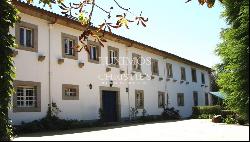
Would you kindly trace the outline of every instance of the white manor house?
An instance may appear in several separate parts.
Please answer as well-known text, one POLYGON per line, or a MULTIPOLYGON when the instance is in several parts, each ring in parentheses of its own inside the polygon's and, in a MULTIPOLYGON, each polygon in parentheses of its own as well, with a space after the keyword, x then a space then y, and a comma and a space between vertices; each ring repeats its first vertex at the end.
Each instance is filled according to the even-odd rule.
POLYGON ((12 98, 12 106, 9 110, 9 116, 15 125, 24 122, 28 122, 40 119, 46 116, 49 103, 56 103, 61 112, 57 115, 62 119, 91 120, 95 120, 99 119, 99 109, 101 108, 107 116, 106 121, 114 122, 129 118, 130 116, 130 108, 137 108, 140 116, 144 108, 148 115, 160 115, 163 110, 163 106, 173 107, 180 111, 181 117, 189 117, 192 113, 192 107, 197 105, 202 106, 211 104, 210 87, 210 75, 211 69, 207 67, 169 53, 129 39, 108 32, 104 37, 109 41, 104 43, 104 47, 90 39, 88 43, 91 47, 90 54, 83 50, 77 53, 72 47, 79 43, 78 38, 82 32, 83 28, 79 22, 57 14, 20 2, 16 2, 15 5, 20 10, 21 22, 16 24, 11 30, 11 34, 15 35, 16 41, 19 46, 15 51, 14 58, 16 70, 16 78, 14 84, 16 92, 12 98))

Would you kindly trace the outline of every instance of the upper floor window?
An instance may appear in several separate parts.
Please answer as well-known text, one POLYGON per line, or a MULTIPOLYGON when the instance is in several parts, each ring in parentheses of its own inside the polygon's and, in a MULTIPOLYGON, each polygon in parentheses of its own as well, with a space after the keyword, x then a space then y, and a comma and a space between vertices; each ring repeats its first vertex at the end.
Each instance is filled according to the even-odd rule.
POLYGON ((193 94, 193 100, 194 106, 198 106, 198 92, 194 91, 193 94))
POLYGON ((76 49, 74 47, 76 46, 77 42, 77 37, 63 33, 62 34, 62 43, 63 53, 62 53, 64 58, 68 58, 77 60, 78 56, 76 49))
POLYGON ((90 47, 89 50, 89 62, 96 63, 100 64, 98 63, 100 63, 100 59, 99 59, 101 55, 101 49, 99 44, 95 42, 91 41, 88 41, 89 47, 90 47))
POLYGON ((111 67, 112 66, 118 67, 119 65, 119 49, 117 48, 112 47, 108 47, 108 63, 111 67))
POLYGON ((138 109, 143 109, 144 107, 144 91, 142 90, 135 90, 135 107, 138 109))
POLYGON ((197 78, 196 69, 191 68, 193 69, 191 70, 192 78, 192 82, 197 82, 197 78))
POLYGON ((41 90, 41 84, 36 82, 24 81, 16 81, 14 82, 16 93, 13 97, 13 111, 16 112, 40 112, 41 110, 41 90))
POLYGON ((177 102, 178 106, 184 106, 184 94, 182 93, 178 93, 177 96, 177 102))
POLYGON ((20 45, 24 46, 25 47, 34 48, 32 47, 33 45, 33 33, 32 29, 27 28, 23 27, 20 27, 20 45))
POLYGON ((63 91, 63 92, 62 96, 63 100, 79 100, 79 86, 77 85, 64 84, 62 85, 63 91))
POLYGON ((184 67, 181 67, 181 80, 186 80, 186 72, 184 67))
POLYGON ((15 28, 16 42, 18 43, 19 47, 18 49, 29 51, 36 52, 38 51, 38 26, 37 26, 33 24, 28 23, 21 21, 23 22, 17 23, 16 24, 15 28))
POLYGON ((151 70, 153 75, 159 75, 159 71, 158 62, 156 59, 151 59, 151 70))
POLYGON ((160 108, 164 108, 165 104, 165 93, 163 92, 158 92, 158 107, 160 108))
POLYGON ((135 71, 141 71, 141 55, 140 55, 133 53, 132 56, 132 69, 135 71))
POLYGON ((166 67, 167 65, 167 77, 169 78, 173 78, 172 64, 168 63, 167 63, 166 67))
POLYGON ((202 84, 205 84, 205 77, 204 73, 201 73, 201 78, 202 84))

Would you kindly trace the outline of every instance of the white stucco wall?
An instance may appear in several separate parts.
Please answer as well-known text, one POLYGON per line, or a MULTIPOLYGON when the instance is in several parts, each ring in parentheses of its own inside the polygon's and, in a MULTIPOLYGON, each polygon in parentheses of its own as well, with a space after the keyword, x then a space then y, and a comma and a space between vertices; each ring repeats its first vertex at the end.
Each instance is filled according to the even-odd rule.
MULTIPOLYGON (((50 28, 51 41, 50 39, 51 47, 50 61, 51 63, 51 91, 52 101, 56 103, 62 112, 58 114, 60 118, 68 119, 89 120, 98 119, 98 110, 100 107, 100 86, 109 86, 102 83, 102 81, 97 76, 106 74, 106 66, 105 63, 97 64, 88 62, 88 53, 83 49, 78 55, 78 60, 64 58, 64 63, 60 65, 57 63, 57 59, 62 57, 61 32, 79 37, 78 36, 82 33, 74 29, 57 24, 55 24, 50 28), (62 84, 68 84, 79 85, 79 100, 62 100, 62 84), (86 63, 83 68, 79 68, 78 64, 79 61, 86 63), (90 82, 94 87, 91 91, 89 87, 90 82)), ((147 81, 143 84, 138 81, 128 86, 126 81, 121 84, 114 80, 114 87, 120 88, 121 117, 124 118, 129 117, 129 107, 135 107, 135 90, 144 90, 144 106, 149 115, 160 115, 163 110, 158 108, 158 91, 169 93, 170 106, 174 107, 179 110, 183 117, 187 117, 191 115, 193 103, 193 91, 197 91, 199 94, 199 105, 205 105, 205 92, 209 92, 210 84, 208 72, 201 70, 197 68, 197 83, 193 83, 191 79, 191 66, 175 61, 168 59, 164 59, 160 56, 132 47, 128 47, 125 45, 109 40, 101 50, 101 57, 108 57, 108 46, 119 48, 119 56, 132 58, 132 53, 136 53, 144 57, 151 57, 158 60, 159 64, 159 77, 155 77, 155 80, 147 81), (166 81, 166 62, 173 64, 173 70, 174 78, 178 82, 166 81), (180 85, 180 67, 182 66, 186 68, 186 77, 189 84, 184 83, 180 85), (184 93, 185 99, 185 107, 177 107, 177 93, 184 93), (209 87, 201 87, 201 71, 205 74, 206 84, 209 87), (126 87, 129 87, 129 93, 126 92, 126 87), (159 78, 163 76, 163 80, 159 82, 159 78)), ((15 63, 17 76, 15 80, 41 82, 41 93, 42 103, 41 112, 25 112, 13 113, 12 109, 9 110, 9 115, 15 124, 20 124, 20 122, 25 121, 26 122, 42 118, 46 115, 49 99, 49 26, 47 21, 21 13, 22 21, 34 24, 38 26, 38 53, 20 50, 18 50, 19 54, 15 58, 15 63), (46 56, 45 60, 40 63, 37 59, 38 54, 42 54, 46 56)), ((122 69, 126 72, 128 66, 128 73, 132 73, 132 65, 120 65, 120 68, 113 68, 107 74, 120 75, 120 70, 122 69)), ((142 65, 142 72, 151 75, 151 65, 142 65)), ((15 34, 14 29, 10 33, 15 34)))

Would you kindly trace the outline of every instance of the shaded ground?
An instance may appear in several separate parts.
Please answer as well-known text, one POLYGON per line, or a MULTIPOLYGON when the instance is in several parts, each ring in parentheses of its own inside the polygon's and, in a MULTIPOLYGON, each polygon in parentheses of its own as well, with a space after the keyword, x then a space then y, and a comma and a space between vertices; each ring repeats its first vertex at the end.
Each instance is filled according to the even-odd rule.
POLYGON ((200 120, 194 119, 192 120, 187 120, 172 122, 167 122, 147 124, 138 125, 130 126, 120 126, 101 128, 82 129, 65 131, 63 132, 56 132, 38 133, 23 135, 14 139, 14 141, 59 141, 98 141, 96 140, 105 141, 125 141, 142 140, 147 141, 151 140, 178 141, 182 140, 191 141, 191 140, 198 141, 207 141, 211 140, 216 141, 216 140, 223 141, 233 141, 238 140, 249 141, 249 126, 230 125, 222 124, 216 124, 209 121, 211 120, 200 120))

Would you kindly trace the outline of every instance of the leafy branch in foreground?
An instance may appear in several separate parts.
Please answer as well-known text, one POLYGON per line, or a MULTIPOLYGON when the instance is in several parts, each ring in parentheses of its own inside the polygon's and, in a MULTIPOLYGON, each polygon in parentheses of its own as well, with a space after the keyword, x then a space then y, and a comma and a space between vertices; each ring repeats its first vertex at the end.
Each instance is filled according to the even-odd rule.
MULTIPOLYGON (((208 9, 209 8, 212 8, 214 5, 216 0, 198 0, 199 4, 203 5, 206 4, 207 4, 208 9)), ((193 1, 191 0, 187 0, 186 3, 193 1)), ((223 0, 217 0, 220 1, 222 4, 223 2, 223 0)))
MULTIPOLYGON (((130 8, 126 8, 119 4, 117 0, 113 0, 114 3, 116 7, 117 7, 122 11, 124 11, 120 14, 115 14, 113 13, 114 7, 114 6, 113 6, 108 9, 106 9, 96 3, 96 0, 79 0, 79 2, 66 4, 63 0, 39 0, 39 2, 49 6, 50 7, 52 7, 52 4, 57 4, 61 10, 61 14, 65 15, 64 16, 78 20, 82 25, 84 29, 79 37, 79 42, 80 40, 81 45, 77 45, 73 48, 76 49, 79 53, 83 49, 84 49, 89 53, 90 48, 87 43, 88 39, 91 37, 103 47, 105 47, 104 46, 103 42, 107 42, 108 41, 104 38, 106 32, 110 32, 111 33, 113 29, 117 29, 120 28, 125 27, 129 30, 129 24, 132 23, 137 22, 137 25, 141 25, 146 28, 146 23, 148 22, 148 18, 143 17, 141 11, 138 16, 130 11, 130 8), (93 17, 95 8, 96 8, 102 11, 106 16, 103 21, 102 23, 98 24, 99 26, 97 28, 93 28, 92 17, 93 17), (132 15, 134 20, 130 20, 127 15, 132 15), (112 20, 113 16, 115 20, 116 18, 116 22, 112 22, 112 20)), ((34 1, 32 0, 27 0, 28 3, 32 3, 34 1)))

